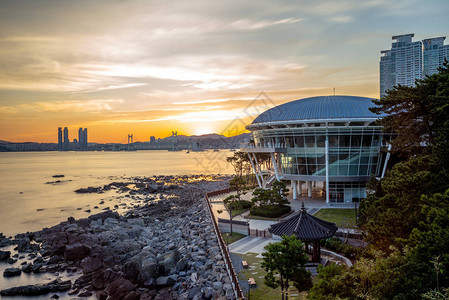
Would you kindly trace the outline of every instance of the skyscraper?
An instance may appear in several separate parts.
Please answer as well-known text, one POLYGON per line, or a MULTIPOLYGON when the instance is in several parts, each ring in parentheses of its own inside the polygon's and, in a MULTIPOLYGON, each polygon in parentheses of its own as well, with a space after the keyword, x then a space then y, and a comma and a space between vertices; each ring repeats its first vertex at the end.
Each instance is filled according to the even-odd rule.
POLYGON ((63 144, 62 129, 61 127, 58 127, 58 150, 61 151, 63 150, 63 144))
POLYGON ((87 150, 87 144, 88 146, 87 139, 87 128, 79 128, 78 133, 78 149, 83 150, 87 150))
POLYGON ((444 45, 445 37, 436 37, 438 38, 424 39, 423 42, 423 76, 434 74, 438 72, 438 68, 443 66, 444 59, 449 57, 449 45, 444 45))
POLYGON ((390 50, 385 50, 381 51, 380 66, 380 97, 386 96, 386 91, 397 85, 414 86, 417 79, 423 79, 425 75, 430 75, 436 73, 439 66, 443 66, 444 59, 448 57, 449 45, 443 45, 444 37, 434 38, 413 42, 414 34, 406 34, 391 37, 394 41, 390 50))
POLYGON ((70 147, 69 139, 68 134, 68 128, 66 127, 64 127, 63 134, 63 149, 64 151, 68 151, 70 147))
POLYGON ((87 128, 84 128, 83 142, 84 148, 85 149, 87 150, 88 148, 88 141, 87 128))
POLYGON ((78 147, 81 151, 84 147, 84 135, 83 128, 79 128, 78 133, 78 143, 79 147, 78 147))

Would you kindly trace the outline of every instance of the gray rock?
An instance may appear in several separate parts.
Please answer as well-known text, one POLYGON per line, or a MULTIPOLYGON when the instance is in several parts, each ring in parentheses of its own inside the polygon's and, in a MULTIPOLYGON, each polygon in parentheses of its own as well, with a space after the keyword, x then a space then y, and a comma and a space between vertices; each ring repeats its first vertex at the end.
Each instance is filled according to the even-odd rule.
POLYGON ((161 258, 159 264, 161 272, 164 276, 169 274, 171 269, 175 268, 176 264, 179 260, 180 256, 179 250, 175 250, 164 254, 161 258))
POLYGON ((159 269, 157 262, 152 258, 148 258, 143 261, 140 267, 138 278, 138 283, 142 283, 150 279, 151 278, 156 278, 158 274, 158 267, 159 269))
POLYGON ((43 264, 41 263, 36 263, 38 264, 33 264, 32 267, 32 272, 35 273, 39 273, 41 268, 42 266, 43 268, 43 264))
POLYGON ((16 260, 18 259, 13 258, 9 257, 11 258, 9 258, 6 260, 8 264, 13 264, 18 261, 16 260))
POLYGON ((14 296, 18 295, 27 296, 32 296, 41 295, 53 292, 61 292, 66 291, 71 289, 71 280, 63 281, 57 279, 45 284, 40 284, 14 287, 0 291, 0 295, 5 296, 14 296))
POLYGON ((3 276, 5 277, 9 277, 20 276, 22 271, 20 268, 8 268, 4 270, 3 276))
POLYGON ((90 248, 80 243, 73 243, 75 244, 67 245, 66 247, 64 255, 66 260, 71 261, 81 260, 89 255, 90 251, 90 248))
POLYGON ((203 263, 199 261, 195 261, 193 265, 195 268, 196 269, 200 269, 203 265, 203 263))
POLYGON ((87 258, 83 259, 81 263, 82 265, 83 270, 83 274, 89 274, 99 270, 102 269, 103 266, 102 259, 98 258, 86 257, 87 258))
POLYGON ((183 258, 179 260, 176 264, 176 269, 179 271, 184 271, 186 269, 188 262, 186 259, 183 258))
POLYGON ((122 299, 129 293, 135 289, 135 285, 130 281, 123 278, 118 278, 108 285, 105 291, 108 295, 109 300, 110 299, 122 299))
POLYGON ((18 252, 26 252, 30 246, 30 242, 29 238, 22 238, 24 239, 19 239, 18 242, 17 248, 18 252))
POLYGON ((192 288, 188 290, 188 299, 194 299, 199 293, 201 296, 201 289, 199 287, 195 286, 193 287, 192 288))
POLYGON ((0 250, 0 261, 7 260, 9 257, 10 259, 11 252, 9 251, 4 251, 0 250))
POLYGON ((156 286, 160 287, 165 286, 170 286, 174 284, 176 282, 173 279, 173 278, 166 276, 162 277, 157 278, 156 282, 156 286))
POLYGON ((24 273, 31 273, 32 271, 32 264, 26 264, 21 267, 23 268, 21 268, 24 273))
POLYGON ((213 289, 217 291, 221 291, 223 289, 223 285, 222 282, 218 281, 216 283, 215 281, 212 285, 213 289))
POLYGON ((214 291, 211 287, 208 287, 204 288, 204 295, 206 299, 211 299, 213 296, 214 291))

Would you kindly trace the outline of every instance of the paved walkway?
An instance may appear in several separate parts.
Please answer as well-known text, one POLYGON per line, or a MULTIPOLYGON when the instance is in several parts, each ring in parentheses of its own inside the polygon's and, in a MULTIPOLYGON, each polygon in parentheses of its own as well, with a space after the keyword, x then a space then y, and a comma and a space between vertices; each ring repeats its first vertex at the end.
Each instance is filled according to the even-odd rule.
POLYGON ((235 253, 241 254, 245 254, 249 252, 253 253, 257 253, 260 254, 264 252, 264 247, 270 243, 274 242, 276 241, 271 238, 265 238, 252 236, 248 236, 246 237, 241 239, 229 245, 229 251, 235 253))
MULTIPOLYGON (((313 214, 317 212, 320 208, 324 206, 324 200, 320 199, 313 199, 306 197, 302 197, 297 200, 292 200, 291 192, 288 198, 293 211, 296 212, 300 210, 303 202, 309 214, 313 214)), ((229 219, 229 215, 224 206, 223 201, 228 196, 234 193, 229 193, 215 196, 210 198, 211 205, 216 219, 220 218, 223 219, 229 219), (222 213, 218 213, 219 210, 222 213)), ((266 230, 273 224, 277 223, 279 221, 268 221, 266 220, 248 219, 244 217, 249 214, 249 210, 241 215, 234 217, 234 219, 232 220, 245 221, 249 222, 251 229, 266 230)), ((250 192, 245 195, 241 198, 245 200, 250 200, 252 196, 250 192)))

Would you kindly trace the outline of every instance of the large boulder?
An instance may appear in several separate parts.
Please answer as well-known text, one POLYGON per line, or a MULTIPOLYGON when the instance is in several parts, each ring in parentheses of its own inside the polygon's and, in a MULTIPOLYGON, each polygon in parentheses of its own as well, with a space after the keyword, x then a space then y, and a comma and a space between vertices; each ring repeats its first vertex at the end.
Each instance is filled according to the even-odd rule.
POLYGON ((3 276, 5 277, 9 277, 20 276, 22 271, 20 268, 8 268, 4 270, 3 276))
POLYGON ((118 277, 116 273, 111 269, 110 268, 102 271, 99 271, 93 274, 91 284, 93 288, 98 290, 103 289, 110 283, 114 281, 118 277))
POLYGON ((159 261, 160 273, 164 275, 168 275, 171 269, 176 267, 176 263, 178 262, 180 258, 180 254, 178 250, 174 250, 164 254, 160 259, 159 261))
POLYGON ((30 239, 28 238, 22 238, 18 240, 17 248, 18 252, 25 252, 29 249, 30 245, 30 239))
POLYGON ((71 289, 71 280, 64 281, 57 279, 48 283, 42 284, 31 285, 14 287, 0 291, 0 295, 5 296, 14 296, 18 295, 27 296, 33 296, 46 294, 52 292, 59 292, 66 291, 71 289))
POLYGON ((83 270, 83 274, 88 274, 101 270, 103 267, 102 259, 98 258, 87 257, 83 259, 81 263, 83 270))
POLYGON ((143 260, 139 271, 138 280, 139 283, 143 283, 150 279, 151 278, 156 278, 158 274, 158 265, 155 259, 151 258, 146 258, 148 259, 143 260))
POLYGON ((89 255, 90 251, 90 248, 83 244, 79 243, 74 243, 76 244, 71 244, 66 246, 64 256, 67 261, 76 261, 81 260, 89 255))
POLYGON ((156 285, 157 287, 172 286, 175 282, 175 280, 171 277, 167 276, 163 276, 156 279, 156 285))
POLYGON ((130 281, 126 279, 122 278, 118 278, 111 283, 106 287, 105 291, 108 295, 108 299, 122 299, 132 291, 134 290, 136 286, 130 281))

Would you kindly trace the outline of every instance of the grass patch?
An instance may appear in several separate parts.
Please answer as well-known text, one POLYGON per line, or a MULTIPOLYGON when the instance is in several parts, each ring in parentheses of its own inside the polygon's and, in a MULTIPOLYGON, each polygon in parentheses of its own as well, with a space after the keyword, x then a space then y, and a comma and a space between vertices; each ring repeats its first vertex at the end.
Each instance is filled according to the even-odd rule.
POLYGON ((232 217, 236 216, 250 209, 252 204, 251 201, 243 200, 239 200, 241 201, 233 201, 228 204, 232 209, 232 217))
POLYGON ((222 233, 222 238, 226 245, 229 245, 247 236, 239 233, 233 232, 232 236, 231 237, 230 233, 222 233), (228 234, 228 236, 225 235, 228 234))
MULTIPOLYGON (((274 289, 269 287, 264 284, 264 278, 258 278, 261 276, 265 276, 266 272, 264 270, 261 266, 262 258, 257 258, 255 253, 248 253, 246 254, 238 254, 242 259, 247 261, 250 267, 247 269, 243 269, 240 273, 239 271, 238 277, 243 280, 247 280, 250 278, 254 278, 256 282, 257 288, 251 289, 250 293, 250 299, 266 300, 279 299, 281 298, 281 291, 280 287, 274 289), (258 274, 251 274, 256 272, 258 274), (255 267, 254 269, 250 268, 255 267)), ((303 292, 299 293, 296 288, 292 287, 289 290, 289 299, 306 299, 307 292, 303 292), (292 294, 297 294, 297 296, 292 296, 292 294)))
POLYGON ((335 223, 338 227, 343 228, 348 228, 355 229, 357 228, 355 210, 353 209, 341 209, 327 208, 325 209, 321 209, 313 215, 316 217, 322 219, 326 221, 335 223))
POLYGON ((250 215, 245 216, 246 219, 263 220, 268 221, 278 221, 279 218, 271 218, 256 216, 250 215))

